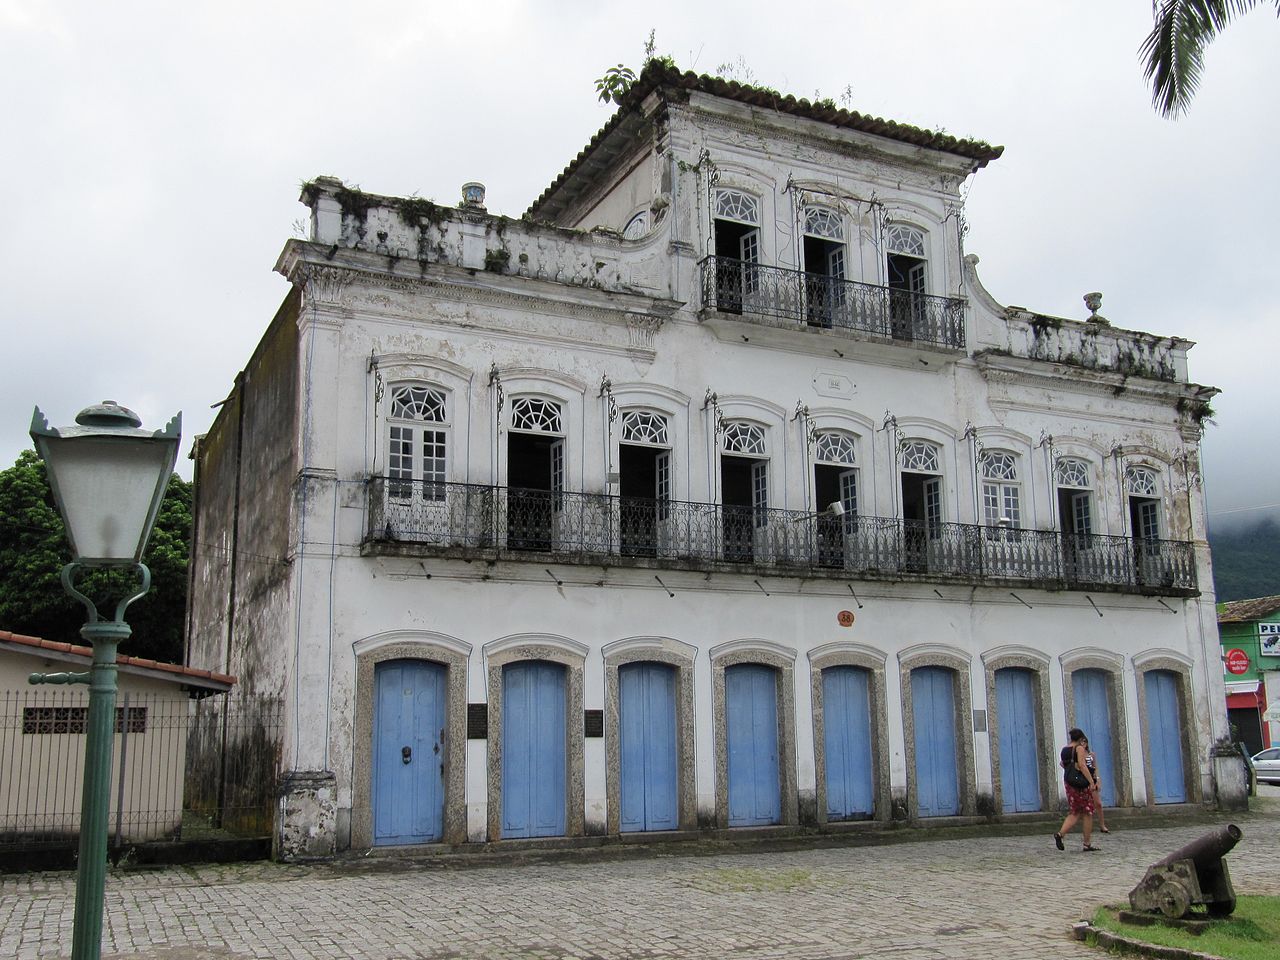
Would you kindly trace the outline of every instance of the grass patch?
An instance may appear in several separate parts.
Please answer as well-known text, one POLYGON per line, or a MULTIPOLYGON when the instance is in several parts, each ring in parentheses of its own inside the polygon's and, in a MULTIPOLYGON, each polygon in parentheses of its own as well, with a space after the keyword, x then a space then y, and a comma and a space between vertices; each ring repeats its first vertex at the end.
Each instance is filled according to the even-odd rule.
MULTIPOLYGON (((1201 935, 1195 935, 1183 930, 1160 926, 1137 926, 1119 922, 1115 908, 1100 907, 1093 919, 1093 926, 1147 943, 1181 948, 1233 960, 1273 960, 1280 955, 1280 896, 1243 896, 1238 898, 1235 912, 1229 917, 1218 921, 1201 935)), ((1191 918, 1199 918, 1200 914, 1193 911, 1191 918)))

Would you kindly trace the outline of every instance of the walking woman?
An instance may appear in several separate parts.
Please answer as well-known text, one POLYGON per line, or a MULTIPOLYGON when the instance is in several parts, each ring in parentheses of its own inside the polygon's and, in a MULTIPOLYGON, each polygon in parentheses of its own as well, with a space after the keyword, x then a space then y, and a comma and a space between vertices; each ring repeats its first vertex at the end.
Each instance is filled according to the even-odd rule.
POLYGON ((1111 833, 1105 823, 1104 807, 1101 795, 1101 784, 1098 774, 1096 758, 1092 751, 1087 736, 1083 742, 1086 754, 1085 758, 1087 767, 1093 782, 1092 788, 1094 795, 1095 812, 1097 816, 1100 833, 1107 834, 1111 833))
POLYGON ((1063 768, 1069 811, 1060 828, 1053 836, 1057 850, 1065 850, 1063 838, 1078 820, 1082 820, 1083 852, 1092 852, 1098 850, 1091 844, 1094 807, 1093 777, 1086 763, 1086 737, 1082 730, 1074 728, 1069 731, 1070 744, 1061 750, 1060 761, 1063 768))

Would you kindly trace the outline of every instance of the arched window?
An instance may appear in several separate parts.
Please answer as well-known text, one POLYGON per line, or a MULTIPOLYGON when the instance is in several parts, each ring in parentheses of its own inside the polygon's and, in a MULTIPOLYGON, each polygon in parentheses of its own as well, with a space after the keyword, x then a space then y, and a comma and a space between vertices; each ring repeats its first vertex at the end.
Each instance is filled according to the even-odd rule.
POLYGON ((1124 474, 1125 489, 1128 497, 1131 533, 1135 539, 1148 540, 1158 540, 1161 536, 1160 509, 1160 484, 1155 470, 1148 467, 1130 464, 1126 468, 1124 474))
POLYGON ((650 213, 646 210, 642 210, 634 215, 628 222, 623 231, 623 238, 629 240, 636 240, 642 238, 650 231, 650 213))
POLYGON ((982 498, 985 524, 992 527, 1003 526, 1020 529, 1020 486, 1016 459, 1013 454, 1002 451, 985 451, 980 461, 982 479, 982 498))
POLYGON ((388 435, 387 477, 389 495, 398 499, 408 499, 417 490, 427 500, 443 500, 445 495, 444 484, 447 478, 448 419, 446 394, 441 390, 420 385, 396 384, 391 386, 387 411, 388 435))
POLYGON ((715 257, 715 307, 722 312, 741 314, 750 308, 761 286, 760 269, 760 211, 758 199, 738 189, 720 188, 715 191, 713 206, 713 250, 715 257))
POLYGON ((818 511, 827 511, 832 503, 839 501, 848 517, 855 517, 858 511, 858 471, 856 465, 855 437, 843 430, 823 430, 816 435, 814 443, 814 508, 818 511))
POLYGON ((850 319, 847 314, 847 293, 844 282, 846 271, 846 252, 842 218, 836 211, 822 207, 807 207, 804 212, 804 227, 802 241, 803 264, 805 273, 805 296, 806 320, 809 325, 824 328, 848 324, 850 319))
POLYGON ((547 550, 555 546, 558 519, 565 506, 566 458, 562 407, 556 401, 534 396, 517 396, 512 400, 510 428, 507 437, 507 547, 519 550, 547 550))
POLYGON ((669 542, 669 532, 665 524, 670 518, 670 504, 672 497, 672 478, 669 422, 666 414, 644 409, 627 409, 622 412, 618 462, 619 522, 622 553, 628 556, 656 556, 669 542))
POLYGON ((902 441, 899 448, 900 470, 901 513, 904 524, 904 568, 916 572, 927 571, 930 560, 929 542, 941 535, 943 518, 941 453, 938 446, 927 441, 915 439, 902 441))
POLYGON ((897 340, 912 340, 930 334, 930 323, 927 302, 924 298, 928 291, 926 245, 925 234, 920 229, 906 224, 890 223, 885 231, 886 276, 890 302, 890 335, 897 340))
POLYGON ((1056 461, 1054 470, 1058 493, 1059 529, 1064 533, 1082 537, 1092 534, 1092 482, 1089 464, 1081 459, 1063 457, 1056 461))

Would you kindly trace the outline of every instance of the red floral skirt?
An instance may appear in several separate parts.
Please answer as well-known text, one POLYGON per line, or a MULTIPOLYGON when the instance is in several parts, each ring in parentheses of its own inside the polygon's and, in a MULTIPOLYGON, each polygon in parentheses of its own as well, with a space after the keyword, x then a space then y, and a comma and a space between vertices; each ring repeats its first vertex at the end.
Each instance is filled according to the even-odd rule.
POLYGON ((1095 801, 1093 791, 1087 788, 1078 790, 1067 783, 1066 788, 1069 809, 1070 813, 1082 815, 1095 813, 1095 801))

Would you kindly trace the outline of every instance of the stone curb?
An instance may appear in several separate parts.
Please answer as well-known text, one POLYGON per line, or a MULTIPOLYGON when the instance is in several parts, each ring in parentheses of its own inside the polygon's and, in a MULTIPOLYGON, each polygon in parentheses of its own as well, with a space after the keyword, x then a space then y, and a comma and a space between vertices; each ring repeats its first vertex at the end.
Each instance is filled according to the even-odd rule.
POLYGON ((1072 935, 1075 940, 1123 954, 1156 958, 1156 960, 1224 960, 1216 955, 1179 948, 1151 944, 1095 927, 1089 921, 1080 921, 1072 925, 1072 935))

